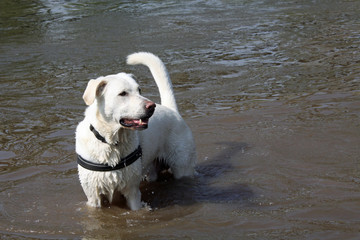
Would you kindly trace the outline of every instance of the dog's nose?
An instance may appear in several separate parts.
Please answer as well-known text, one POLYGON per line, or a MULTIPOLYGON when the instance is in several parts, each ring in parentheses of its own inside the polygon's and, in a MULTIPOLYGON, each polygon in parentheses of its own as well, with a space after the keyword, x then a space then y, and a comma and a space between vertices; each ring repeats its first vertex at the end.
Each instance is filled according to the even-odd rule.
POLYGON ((146 103, 145 108, 149 110, 154 110, 156 106, 156 104, 154 102, 150 101, 146 101, 146 103))

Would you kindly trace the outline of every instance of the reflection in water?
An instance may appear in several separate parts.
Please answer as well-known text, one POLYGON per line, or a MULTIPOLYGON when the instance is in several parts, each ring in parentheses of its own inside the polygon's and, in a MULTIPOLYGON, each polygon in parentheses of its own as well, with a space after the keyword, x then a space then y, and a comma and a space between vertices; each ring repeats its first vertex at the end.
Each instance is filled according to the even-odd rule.
POLYGON ((44 238, 85 238, 168 239, 200 238, 293 239, 328 239, 335 235, 339 238, 359 238, 359 150, 358 145, 360 133, 359 121, 360 31, 359 25, 360 1, 304 1, 295 3, 280 1, 152 1, 148 2, 88 1, 13 1, 5 0, 0 2, 0 87, 1 91, 0 162, 0 235, 13 240, 21 237, 44 238), (142 185, 143 200, 148 206, 138 212, 131 212, 119 205, 103 209, 88 209, 77 176, 74 151, 74 131, 85 110, 81 97, 88 79, 124 71, 135 74, 146 97, 158 101, 158 91, 147 69, 125 66, 125 56, 139 50, 154 52, 164 60, 171 74, 180 111, 194 132, 199 159, 198 169, 199 175, 193 180, 176 181, 166 178, 161 181, 142 185))

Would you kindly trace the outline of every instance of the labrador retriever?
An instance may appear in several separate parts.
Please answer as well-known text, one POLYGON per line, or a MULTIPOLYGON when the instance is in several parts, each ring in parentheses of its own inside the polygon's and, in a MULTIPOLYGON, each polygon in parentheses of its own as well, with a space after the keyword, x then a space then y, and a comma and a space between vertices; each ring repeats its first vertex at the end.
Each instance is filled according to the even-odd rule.
POLYGON ((101 207, 105 201, 111 204, 115 192, 120 192, 126 199, 128 207, 132 210, 137 210, 141 208, 141 194, 139 188, 140 182, 145 178, 151 182, 157 179, 156 161, 159 161, 170 168, 174 178, 191 177, 195 174, 196 152, 192 132, 178 112, 171 81, 165 66, 159 58, 151 53, 139 52, 128 56, 127 63, 131 65, 142 64, 149 68, 160 92, 161 104, 156 104, 141 95, 140 87, 131 74, 123 73, 101 77, 89 81, 82 98, 88 106, 85 112, 85 118, 78 125, 76 129, 76 150, 80 183, 88 199, 87 204, 93 207, 101 207))

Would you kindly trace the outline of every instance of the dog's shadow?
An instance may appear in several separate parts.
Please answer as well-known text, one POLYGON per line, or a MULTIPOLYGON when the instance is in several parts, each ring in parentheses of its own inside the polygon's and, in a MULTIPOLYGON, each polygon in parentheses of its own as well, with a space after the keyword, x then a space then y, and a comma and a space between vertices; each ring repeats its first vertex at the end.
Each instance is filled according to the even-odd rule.
POLYGON ((233 183, 225 178, 231 174, 239 174, 237 169, 233 167, 230 160, 235 161, 231 158, 239 153, 244 153, 248 147, 246 143, 230 142, 220 142, 223 148, 218 154, 204 162, 200 163, 196 169, 198 173, 196 177, 192 179, 188 179, 174 180, 171 175, 167 173, 160 175, 158 181, 149 183, 145 182, 141 184, 142 200, 153 208, 162 208, 173 205, 187 205, 206 202, 217 203, 245 203, 254 196, 253 192, 247 185, 236 182, 233 183))

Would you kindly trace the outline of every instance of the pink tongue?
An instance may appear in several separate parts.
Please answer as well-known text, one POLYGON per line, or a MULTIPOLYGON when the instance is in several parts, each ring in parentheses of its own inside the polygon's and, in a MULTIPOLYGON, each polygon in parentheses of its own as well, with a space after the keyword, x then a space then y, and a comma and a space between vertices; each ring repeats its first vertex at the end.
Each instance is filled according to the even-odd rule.
POLYGON ((125 121, 128 123, 139 126, 147 125, 148 121, 144 120, 146 121, 138 119, 133 119, 135 120, 131 120, 125 121))
POLYGON ((141 121, 139 120, 133 120, 134 124, 137 125, 141 125, 141 121))

